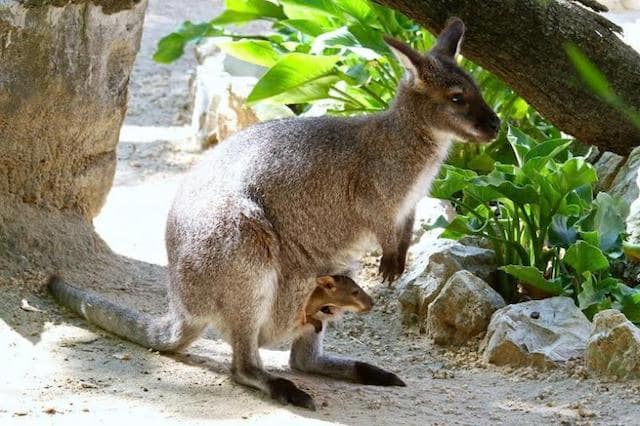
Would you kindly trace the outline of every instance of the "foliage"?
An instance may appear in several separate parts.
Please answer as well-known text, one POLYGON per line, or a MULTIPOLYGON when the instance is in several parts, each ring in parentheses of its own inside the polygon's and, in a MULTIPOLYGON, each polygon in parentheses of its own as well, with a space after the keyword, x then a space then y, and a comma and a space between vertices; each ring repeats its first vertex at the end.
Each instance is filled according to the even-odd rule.
MULTIPOLYGON (((404 72, 383 40, 383 35, 389 35, 404 41, 418 50, 425 51, 433 44, 435 38, 423 28, 403 15, 368 0, 253 0, 249 1, 225 0, 226 9, 212 21, 196 24, 187 21, 177 30, 160 40, 154 59, 162 63, 169 63, 182 56, 186 43, 197 42, 206 37, 215 37, 216 43, 226 53, 267 69, 249 96, 247 101, 287 104, 298 114, 307 111, 314 102, 322 101, 329 106, 328 114, 354 114, 384 110, 392 99, 404 72), (271 21, 273 33, 265 36, 243 35, 229 32, 226 27, 230 24, 243 24, 255 20, 271 21)), ((559 132, 545 120, 519 96, 492 74, 467 60, 462 60, 461 64, 477 81, 489 105, 504 119, 516 124, 519 128, 537 138, 559 137, 559 132)), ((460 167, 473 168, 484 159, 473 160, 485 151, 481 145, 457 145, 450 157, 451 162, 460 167)))
POLYGON ((493 160, 491 171, 485 175, 446 164, 433 185, 432 196, 451 201, 461 213, 445 226, 441 237, 457 239, 466 235, 481 236, 492 241, 500 269, 505 272, 500 278, 500 291, 508 300, 514 300, 517 282, 539 295, 572 295, 588 316, 612 306, 622 310, 631 320, 640 321, 640 291, 629 288, 611 274, 611 264, 620 261, 628 206, 620 199, 601 192, 594 198, 592 190, 597 178, 594 168, 581 157, 574 157, 569 150, 571 139, 553 138, 537 141, 516 128, 510 127, 486 150, 506 162, 493 160))

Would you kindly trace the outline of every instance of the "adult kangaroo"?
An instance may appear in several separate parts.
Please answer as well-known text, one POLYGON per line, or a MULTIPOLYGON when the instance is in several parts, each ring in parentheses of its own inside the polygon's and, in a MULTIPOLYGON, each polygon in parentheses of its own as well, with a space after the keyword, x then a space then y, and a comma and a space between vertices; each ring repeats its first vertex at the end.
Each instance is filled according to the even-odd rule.
POLYGON ((394 39, 386 40, 406 69, 406 78, 400 83, 396 99, 387 112, 365 116, 344 118, 328 117, 286 119, 262 123, 235 134, 210 151, 184 179, 169 213, 166 230, 169 278, 168 291, 169 313, 160 319, 112 303, 53 278, 49 289, 63 303, 103 328, 146 347, 162 351, 175 351, 191 343, 210 324, 233 346, 232 375, 236 382, 263 390, 277 400, 313 409, 313 398, 290 381, 276 376, 264 370, 258 348, 293 340, 289 364, 293 369, 374 385, 405 385, 396 375, 369 364, 324 353, 322 346, 324 332, 301 332, 300 311, 316 285, 316 276, 345 274, 353 259, 362 254, 366 241, 377 241, 382 248, 380 272, 385 280, 394 281, 404 270, 417 201, 428 191, 433 178, 447 154, 451 138, 489 141, 495 137, 501 122, 483 100, 474 82, 454 61, 465 29, 462 21, 454 18, 447 24, 432 50, 425 55, 394 39))

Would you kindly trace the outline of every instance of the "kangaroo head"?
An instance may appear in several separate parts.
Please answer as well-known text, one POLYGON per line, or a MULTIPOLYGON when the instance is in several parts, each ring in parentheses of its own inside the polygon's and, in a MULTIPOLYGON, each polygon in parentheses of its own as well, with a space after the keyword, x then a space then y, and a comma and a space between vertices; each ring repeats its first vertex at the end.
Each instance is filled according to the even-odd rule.
POLYGON ((464 32, 464 24, 459 18, 452 18, 438 37, 436 45, 427 54, 421 54, 404 43, 392 38, 385 38, 385 40, 407 71, 407 78, 402 81, 399 88, 398 102, 409 103, 404 108, 406 112, 412 115, 418 126, 422 125, 443 133, 450 134, 464 141, 471 140, 486 142, 496 137, 501 122, 492 109, 486 104, 472 78, 458 66, 455 60, 464 32))

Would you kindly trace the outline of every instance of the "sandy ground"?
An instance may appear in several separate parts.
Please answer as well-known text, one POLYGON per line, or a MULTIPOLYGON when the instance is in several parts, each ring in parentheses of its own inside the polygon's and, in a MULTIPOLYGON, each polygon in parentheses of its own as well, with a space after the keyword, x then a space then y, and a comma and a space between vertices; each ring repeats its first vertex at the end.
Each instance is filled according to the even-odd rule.
MULTIPOLYGON (((153 353, 105 333, 60 308, 47 296, 23 287, 8 288, 0 299, 0 373, 0 424, 7 424, 181 424, 343 424, 347 425, 450 424, 472 425, 515 424, 588 424, 627 425, 640 424, 640 383, 609 383, 588 378, 579 361, 567 367, 548 372, 487 366, 481 360, 474 345, 453 350, 436 347, 425 336, 401 326, 398 315, 397 290, 381 285, 375 274, 376 258, 364 257, 360 283, 375 296, 376 306, 371 314, 349 317, 330 330, 327 345, 330 351, 374 363, 398 373, 409 385, 405 388, 383 388, 362 386, 288 371, 286 349, 262 352, 266 367, 293 380, 314 396, 319 407, 316 413, 276 404, 259 393, 231 383, 227 374, 230 357, 229 347, 211 333, 180 354, 170 357, 153 353), (43 312, 20 310, 22 298, 43 312)), ((97 231, 116 252, 151 264, 138 263, 157 279, 136 287, 109 288, 109 294, 139 308, 159 312, 165 307, 161 267, 165 262, 163 232, 165 216, 180 176, 200 155, 184 149, 186 137, 186 80, 193 63, 188 57, 173 67, 159 67, 149 60, 156 39, 186 18, 206 19, 215 13, 207 0, 170 3, 152 0, 147 15, 142 50, 132 77, 130 110, 123 130, 116 181, 103 212, 95 221, 97 231)))

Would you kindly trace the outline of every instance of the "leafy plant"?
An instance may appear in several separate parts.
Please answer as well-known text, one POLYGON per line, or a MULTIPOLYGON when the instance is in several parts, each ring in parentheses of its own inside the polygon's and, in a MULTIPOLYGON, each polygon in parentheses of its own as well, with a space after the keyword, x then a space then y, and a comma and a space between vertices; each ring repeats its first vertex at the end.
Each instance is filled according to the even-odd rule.
MULTIPOLYGON (((611 275, 610 264, 621 259, 623 238, 628 207, 622 200, 602 192, 593 198, 592 188, 597 179, 594 168, 581 157, 574 157, 569 150, 571 140, 556 138, 537 141, 516 128, 510 127, 493 145, 501 147, 508 143, 515 161, 511 164, 494 161, 490 172, 485 175, 446 164, 433 185, 431 196, 451 201, 461 213, 445 226, 441 237, 457 239, 465 235, 474 235, 489 239, 493 244, 500 270, 506 273, 500 276, 500 292, 510 301, 517 299, 516 284, 520 283, 531 292, 544 295, 572 295, 589 315, 608 306, 617 306, 632 318, 638 317, 634 310, 640 309, 640 292, 629 288, 611 275)), ((501 154, 509 160, 507 153, 501 154)), ((489 146, 489 152, 496 148, 489 146)))

